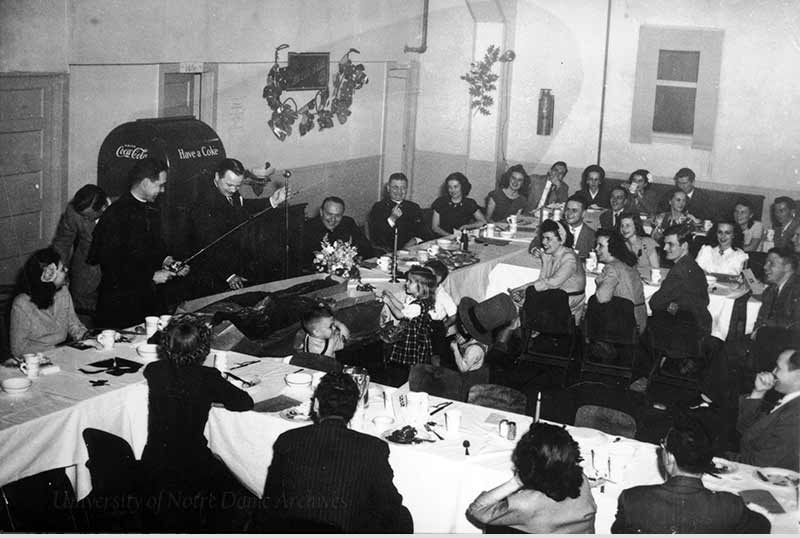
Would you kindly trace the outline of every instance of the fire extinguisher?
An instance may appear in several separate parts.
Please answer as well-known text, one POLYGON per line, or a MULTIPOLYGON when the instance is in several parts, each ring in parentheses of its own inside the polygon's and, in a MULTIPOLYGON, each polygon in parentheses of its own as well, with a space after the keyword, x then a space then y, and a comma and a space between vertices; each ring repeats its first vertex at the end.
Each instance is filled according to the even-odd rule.
POLYGON ((541 89, 540 94, 538 110, 537 135, 549 135, 552 133, 554 112, 554 97, 551 93, 551 89, 541 89))

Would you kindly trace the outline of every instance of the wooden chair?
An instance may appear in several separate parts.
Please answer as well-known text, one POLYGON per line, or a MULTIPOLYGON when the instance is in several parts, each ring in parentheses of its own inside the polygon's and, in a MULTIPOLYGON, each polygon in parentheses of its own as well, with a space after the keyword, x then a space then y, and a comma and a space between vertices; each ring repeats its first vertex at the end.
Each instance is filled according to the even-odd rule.
POLYGON ((418 364, 411 367, 409 375, 409 387, 411 391, 420 392, 426 392, 431 395, 447 399, 462 401, 464 400, 464 396, 462 392, 462 377, 459 372, 442 367, 439 367, 428 364, 418 364))
POLYGON ((595 295, 589 299, 586 316, 584 318, 586 340, 579 378, 583 380, 585 374, 590 373, 622 377, 630 383, 632 379, 632 370, 638 348, 639 338, 634 311, 634 304, 629 300, 614 296, 608 303, 599 303, 595 295), (617 360, 610 357, 599 357, 600 348, 615 351, 617 360))
POLYGON ((611 435, 615 435, 622 436, 634 439, 637 431, 637 425, 635 419, 628 414, 618 410, 596 405, 583 405, 577 411, 574 423, 575 427, 587 427, 596 429, 611 435))
POLYGON ((478 384, 471 387, 466 402, 499 410, 522 414, 526 414, 527 408, 527 398, 522 392, 505 386, 493 384, 478 384))

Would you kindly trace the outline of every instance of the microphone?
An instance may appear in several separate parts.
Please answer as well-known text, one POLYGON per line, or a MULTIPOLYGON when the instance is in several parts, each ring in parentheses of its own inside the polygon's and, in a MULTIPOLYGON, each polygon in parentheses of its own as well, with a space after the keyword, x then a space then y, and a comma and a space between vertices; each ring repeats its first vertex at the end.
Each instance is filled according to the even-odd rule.
POLYGON ((284 170, 283 174, 282 174, 284 178, 289 179, 292 175, 292 171, 288 169, 287 169, 285 170, 284 170))

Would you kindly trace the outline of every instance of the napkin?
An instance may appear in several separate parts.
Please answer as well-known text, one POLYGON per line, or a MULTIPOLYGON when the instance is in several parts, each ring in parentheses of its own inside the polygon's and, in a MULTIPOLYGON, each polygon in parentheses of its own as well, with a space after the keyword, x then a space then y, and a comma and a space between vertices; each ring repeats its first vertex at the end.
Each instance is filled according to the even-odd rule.
POLYGON ((300 401, 281 394, 275 397, 255 403, 253 411, 266 413, 277 412, 299 405, 300 401))
POLYGON ((738 493, 746 505, 751 503, 766 509, 769 513, 778 514, 786 512, 781 505, 768 490, 755 489, 751 490, 743 490, 738 493))

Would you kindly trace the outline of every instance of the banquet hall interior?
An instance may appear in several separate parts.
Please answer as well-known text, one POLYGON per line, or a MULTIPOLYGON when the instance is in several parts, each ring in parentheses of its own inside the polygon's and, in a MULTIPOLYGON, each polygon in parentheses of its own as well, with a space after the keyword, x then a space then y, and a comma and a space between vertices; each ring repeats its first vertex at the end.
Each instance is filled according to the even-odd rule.
MULTIPOLYGON (((169 0, 0 0, 0 363, 0 381, 20 375, 34 383, 25 395, 0 394, 0 531, 152 531, 148 524, 125 527, 130 511, 97 527, 110 512, 78 503, 98 490, 99 466, 91 467, 87 428, 112 432, 140 459, 148 437, 146 369, 93 371, 90 362, 117 356, 141 364, 145 327, 105 325, 81 309, 70 282, 77 315, 92 335, 91 349, 47 348, 38 379, 19 371, 12 317, 26 260, 50 245, 82 186, 99 185, 114 203, 127 192, 130 167, 149 156, 168 163, 166 190, 159 197, 165 251, 197 275, 218 245, 193 242, 193 201, 224 157, 242 162, 241 204, 254 217, 245 228, 252 283, 180 295, 155 315, 201 312, 215 323, 211 347, 237 363, 241 377, 260 375, 259 386, 245 387, 257 405, 283 395, 300 400, 288 376, 324 368, 290 359, 300 319, 292 309, 322 296, 353 333, 334 360, 368 372, 386 407, 394 391, 428 392, 433 404, 447 399, 463 405, 461 427, 474 441, 431 436, 431 446, 390 446, 394 480, 418 532, 482 532, 464 512, 476 496, 510 477, 512 441, 499 442, 491 413, 519 416, 516 440, 537 420, 574 427, 585 465, 608 458, 607 482, 593 489, 597 505, 596 533, 609 533, 622 487, 660 482, 654 456, 641 483, 632 463, 611 482, 612 457, 634 461, 669 435, 677 416, 688 412, 713 433, 715 458, 740 453, 736 400, 758 386, 757 372, 772 370, 781 349, 760 350, 755 339, 774 255, 797 273, 800 237, 782 237, 800 218, 800 8, 795 0, 726 1, 696 0, 169 0), (549 212, 556 238, 574 228, 567 215, 574 198, 549 198, 553 169, 564 162, 563 182, 582 207, 582 226, 598 231, 612 214, 616 234, 624 237, 612 205, 585 199, 587 167, 599 164, 606 198, 620 185, 627 205, 657 247, 658 265, 639 282, 652 328, 616 346, 590 341, 588 312, 604 279, 593 236, 586 255, 575 254, 582 280, 578 321, 543 351, 527 305, 548 266, 534 260, 549 212), (669 352, 657 345, 656 308, 646 302, 659 294, 675 260, 654 233, 676 234, 666 223, 682 169, 689 169, 694 192, 708 197, 706 207, 685 196, 696 221, 687 256, 695 258, 726 223, 738 226, 733 209, 746 206, 763 228, 763 238, 729 280, 707 269, 700 279, 711 321, 700 347, 703 358, 667 360, 669 352), (379 327, 394 311, 382 294, 411 294, 413 268, 439 256, 451 273, 438 286, 452 297, 450 337, 433 344, 433 365, 425 370, 396 358, 397 338, 379 327), (349 280, 322 279, 334 269, 313 264, 319 238, 310 231, 325 221, 330 196, 365 239, 370 253, 349 280), (390 175, 405 176, 404 198, 418 206, 423 232, 398 245, 399 226, 389 217, 388 245, 380 246, 372 213, 392 196, 390 175), (498 307, 500 293, 514 300, 513 316, 482 331, 480 367, 464 366, 458 342, 483 330, 475 316, 498 307), (499 217, 496 195, 509 185, 508 169, 517 164, 524 170, 525 208, 499 217), (498 407, 474 419, 467 407, 478 384, 521 399, 521 405, 498 407), (248 317, 273 296, 291 318, 269 340, 248 317), (659 207, 633 209, 635 170, 644 171, 646 187, 659 207), (462 233, 445 217, 472 198, 478 206, 462 233), (440 494, 412 483, 415 469, 448 486, 440 494), (104 351, 97 332, 116 328, 117 341, 104 351), (454 171, 465 176, 458 199, 452 192, 454 171), (609 351, 618 359, 612 367, 597 356, 609 351), (468 236, 466 251, 456 255, 460 235, 468 236), (437 511, 426 506, 454 493, 437 511), (460 389, 444 389, 453 374, 460 389)), ((273 413, 269 423, 212 407, 206 428, 209 448, 235 475, 241 504, 226 521, 228 532, 258 531, 248 519, 260 502, 276 436, 299 424, 273 413)), ((776 532, 797 531, 795 487, 765 487, 787 513, 765 515, 776 532)), ((367 425, 357 429, 380 437, 377 404, 368 396, 367 425)), ((780 470, 786 465, 738 460, 739 471, 755 466, 780 470)), ((449 431, 445 410, 427 417, 449 431)), ((718 488, 735 493, 747 487, 726 482, 718 488)), ((169 278, 184 280, 179 262, 169 278)), ((395 408, 392 430, 404 425, 395 408)), ((669 328, 666 340, 684 338, 669 328)))

